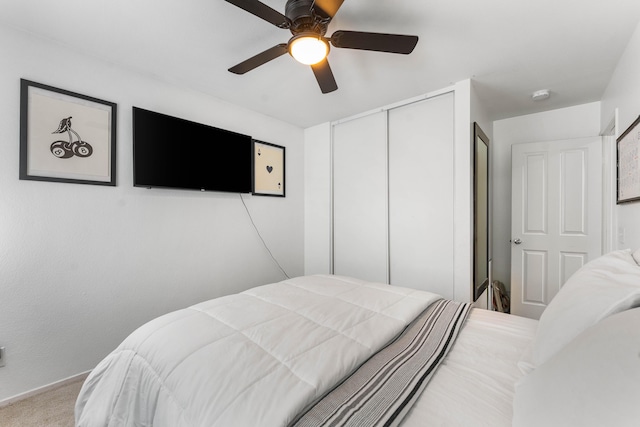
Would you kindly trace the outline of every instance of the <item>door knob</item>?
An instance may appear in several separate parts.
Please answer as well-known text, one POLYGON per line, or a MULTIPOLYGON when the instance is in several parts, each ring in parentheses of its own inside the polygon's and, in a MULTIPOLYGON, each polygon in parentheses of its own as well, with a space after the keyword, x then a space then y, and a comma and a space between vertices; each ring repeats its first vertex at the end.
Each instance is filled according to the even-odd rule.
POLYGON ((517 238, 513 240, 513 243, 517 245, 521 244, 522 242, 520 238, 517 238))

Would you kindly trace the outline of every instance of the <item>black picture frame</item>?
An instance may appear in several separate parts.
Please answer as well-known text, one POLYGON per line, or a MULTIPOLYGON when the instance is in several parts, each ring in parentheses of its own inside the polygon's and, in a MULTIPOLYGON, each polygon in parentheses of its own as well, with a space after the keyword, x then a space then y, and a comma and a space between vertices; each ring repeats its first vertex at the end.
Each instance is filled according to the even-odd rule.
POLYGON ((117 107, 115 103, 21 78, 20 119, 20 164, 19 179, 28 180, 112 186, 116 186, 116 137, 117 107), (66 133, 66 138, 59 139, 66 133))
POLYGON ((640 128, 636 129, 640 121, 640 115, 616 140, 616 172, 617 204, 640 201, 640 128))
POLYGON ((253 140, 253 153, 252 157, 253 175, 253 185, 252 194, 262 196, 285 197, 286 164, 285 157, 285 147, 263 141, 253 140))

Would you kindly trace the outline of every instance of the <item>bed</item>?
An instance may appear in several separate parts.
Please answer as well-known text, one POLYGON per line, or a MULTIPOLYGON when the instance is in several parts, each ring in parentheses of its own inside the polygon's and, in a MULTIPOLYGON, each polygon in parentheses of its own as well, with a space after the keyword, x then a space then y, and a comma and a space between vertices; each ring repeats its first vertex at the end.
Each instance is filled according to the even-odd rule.
POLYGON ((132 333, 123 343, 97 365, 86 380, 75 404, 76 426, 349 426, 400 425, 404 427, 431 426, 562 426, 638 425, 640 416, 640 307, 640 265, 640 251, 614 251, 586 264, 568 280, 538 321, 476 308, 423 291, 331 275, 300 276, 205 302, 155 318, 132 333))

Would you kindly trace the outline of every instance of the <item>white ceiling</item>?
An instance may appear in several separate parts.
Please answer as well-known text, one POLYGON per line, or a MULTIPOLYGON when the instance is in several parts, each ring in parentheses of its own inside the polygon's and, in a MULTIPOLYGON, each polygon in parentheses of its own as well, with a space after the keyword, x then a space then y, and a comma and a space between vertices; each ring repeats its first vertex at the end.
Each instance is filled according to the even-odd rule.
MULTIPOLYGON (((331 94, 321 94, 311 70, 285 55, 243 75, 228 73, 228 68, 266 49, 290 39, 290 32, 276 27, 222 0, 0 0, 0 23, 48 38, 73 49, 192 90, 196 90, 304 128, 369 110, 446 87, 455 82, 471 78, 493 120, 599 100, 626 45, 640 19, 640 0, 346 0, 331 23, 327 35, 338 29, 417 35, 420 41, 412 54, 404 55, 333 48, 328 58, 339 88, 331 94), (545 101, 533 102, 529 95, 538 89, 550 89, 551 97, 545 101)), ((285 0, 264 0, 266 4, 284 14, 285 0)))

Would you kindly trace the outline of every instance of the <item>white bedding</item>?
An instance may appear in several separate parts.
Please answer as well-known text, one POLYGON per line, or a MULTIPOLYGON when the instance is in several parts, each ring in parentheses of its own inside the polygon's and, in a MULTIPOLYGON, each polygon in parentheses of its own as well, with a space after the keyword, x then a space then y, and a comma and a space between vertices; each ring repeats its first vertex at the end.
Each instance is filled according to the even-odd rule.
MULTIPOLYGON (((340 383, 349 388, 352 381, 343 381, 373 355, 392 341, 439 296, 431 293, 337 276, 317 276, 295 278, 206 302, 155 319, 138 329, 91 372, 76 402, 76 426, 207 426, 285 426, 340 383)), ((538 321, 480 309, 472 309, 454 343, 402 423, 402 427, 448 426, 600 426, 603 420, 614 420, 612 425, 637 426, 640 398, 638 352, 640 341, 640 268, 629 250, 614 251, 586 264, 565 284, 538 321), (557 348, 543 361, 532 358, 547 348, 550 342, 557 348)), ((411 335, 405 334, 386 350, 403 343, 411 335)))
POLYGON ((155 319, 134 332, 93 370, 83 386, 76 404, 76 426, 235 426, 286 426, 295 416, 321 397, 376 352, 401 333, 409 323, 440 296, 431 293, 336 276, 306 276, 251 289, 245 292, 208 301, 155 319))
POLYGON ((402 423, 402 427, 448 426, 484 426, 499 427, 512 425, 512 408, 515 384, 523 375, 518 363, 523 353, 534 338, 538 321, 530 319, 481 309, 473 309, 470 314, 453 347, 438 369, 428 385, 402 423))

